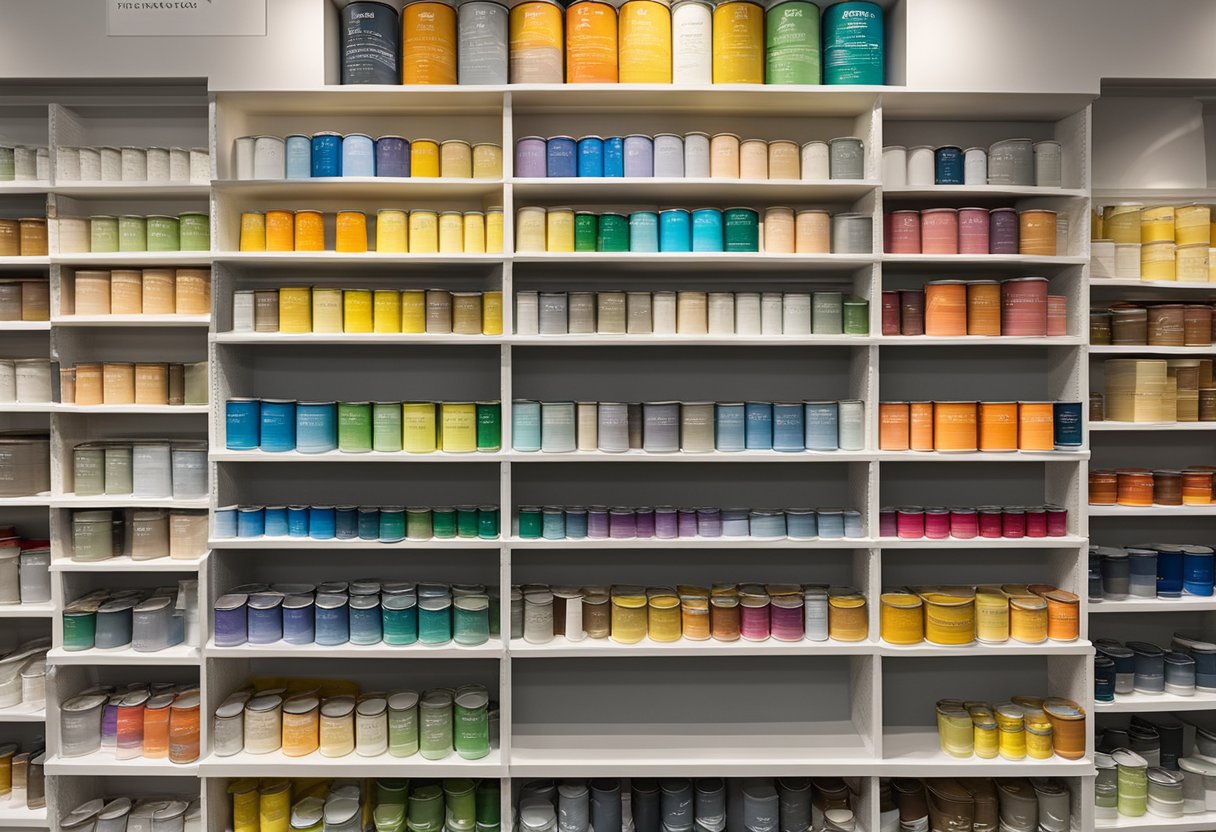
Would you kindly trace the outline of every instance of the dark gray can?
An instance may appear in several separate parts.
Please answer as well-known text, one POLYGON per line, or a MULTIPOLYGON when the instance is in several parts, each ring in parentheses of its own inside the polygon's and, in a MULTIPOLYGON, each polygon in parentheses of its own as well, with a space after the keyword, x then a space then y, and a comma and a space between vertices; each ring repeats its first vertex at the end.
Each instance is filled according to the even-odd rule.
POLYGON ((401 83, 399 14, 392 6, 375 2, 350 2, 340 10, 341 83, 345 85, 366 84, 392 85, 401 83))
POLYGON ((458 9, 458 84, 463 85, 504 85, 508 83, 508 10, 504 5, 490 0, 471 0, 460 5, 458 9))

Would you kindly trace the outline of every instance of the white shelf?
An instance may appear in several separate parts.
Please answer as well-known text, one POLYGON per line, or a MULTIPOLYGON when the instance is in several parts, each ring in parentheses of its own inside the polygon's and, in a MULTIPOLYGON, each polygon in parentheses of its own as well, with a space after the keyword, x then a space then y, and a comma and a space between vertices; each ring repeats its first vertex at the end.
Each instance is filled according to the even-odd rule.
POLYGON ((623 644, 607 639, 584 638, 580 641, 571 641, 560 635, 552 641, 542 644, 530 643, 520 639, 511 639, 508 652, 514 658, 637 657, 756 656, 824 656, 877 655, 880 645, 872 641, 849 642, 835 641, 780 641, 772 638, 760 642, 743 640, 728 642, 713 640, 699 641, 682 639, 671 643, 656 642, 646 638, 635 644, 623 644))
POLYGON ((66 494, 53 497, 50 502, 51 506, 57 508, 157 508, 206 509, 211 505, 208 497, 189 498, 141 497, 129 495, 100 495, 79 497, 73 494, 66 494))
POLYGON ((1074 535, 1053 537, 1004 539, 1006 538, 985 538, 933 540, 924 538, 908 540, 903 540, 892 538, 878 538, 873 545, 884 549, 922 549, 955 548, 987 549, 1000 548, 1020 549, 1031 548, 1074 548, 1080 546, 1088 546, 1089 537, 1074 535))
POLYGON ((718 346, 801 347, 824 346, 865 347, 876 342, 871 336, 827 335, 789 336, 735 336, 679 335, 666 336, 654 335, 513 335, 506 338, 506 343, 517 346, 551 346, 555 347, 588 346, 718 346))
POLYGON ((349 463, 370 462, 403 463, 458 463, 463 462, 474 463, 501 462, 509 457, 501 452, 448 453, 440 451, 428 453, 384 452, 349 453, 338 451, 310 454, 297 451, 269 452, 256 449, 247 451, 214 450, 209 453, 209 459, 213 462, 243 463, 248 462, 271 463, 301 463, 324 462, 349 463))
POLYGON ((200 649, 183 643, 160 651, 152 652, 138 652, 129 646, 112 649, 92 649, 77 651, 67 651, 60 647, 52 648, 48 654, 48 663, 61 666, 67 665, 90 666, 196 666, 200 664, 200 649))
POLYGON ((971 452, 952 453, 948 452, 904 451, 878 451, 876 459, 885 462, 922 462, 929 461, 952 462, 1041 462, 1080 461, 1089 459, 1091 453, 1087 450, 1049 451, 971 452))
POLYGON ((1216 430, 1216 422, 1182 422, 1160 423, 1146 423, 1099 421, 1100 422, 1089 421, 1089 431, 1110 432, 1149 431, 1205 431, 1216 430))
POLYGON ((506 776, 507 768, 498 749, 493 748, 487 757, 477 760, 465 760, 454 753, 441 760, 427 760, 418 755, 402 758, 384 754, 372 757, 363 757, 353 754, 330 759, 317 753, 302 757, 287 757, 280 750, 266 754, 251 754, 244 752, 224 757, 213 754, 205 757, 196 768, 203 777, 280 777, 303 778, 420 777, 432 778, 455 777, 478 777, 497 778, 506 776))
POLYGON ((1185 594, 1177 598, 1145 598, 1122 601, 1088 600, 1088 613, 1093 614, 1122 613, 1163 612, 1181 613, 1216 610, 1216 597, 1191 596, 1185 594))
POLYGON ((113 749, 103 749, 91 754, 75 757, 51 756, 45 763, 45 773, 50 776, 69 775, 95 775, 101 772, 108 776, 148 777, 177 776, 197 778, 200 773, 200 766, 197 762, 188 764, 177 764, 170 762, 167 758, 159 759, 135 758, 116 761, 113 749))
POLYGON ((245 265, 288 266, 301 268, 314 267, 350 266, 376 264, 403 266, 468 265, 486 265, 502 263, 507 258, 502 254, 396 254, 369 252, 365 253, 345 253, 332 251, 316 252, 232 252, 215 252, 212 260, 216 263, 231 263, 245 265))
POLYGON ((512 538, 507 539, 507 547, 513 549, 693 549, 849 549, 870 548, 874 542, 868 538, 851 538, 796 540, 785 538, 692 538, 660 539, 656 538, 549 540, 541 538, 535 539, 512 538))
POLYGON ((150 199, 195 198, 206 201, 210 194, 210 185, 206 183, 190 183, 172 182, 158 183, 143 181, 77 181, 56 183, 51 189, 54 194, 76 198, 150 199))
POLYGON ((1056 755, 1047 760, 1035 760, 1028 758, 1018 761, 999 758, 983 759, 978 757, 958 758, 948 755, 941 750, 937 732, 933 727, 885 727, 883 734, 884 760, 875 766, 879 776, 923 776, 931 770, 934 777, 1067 777, 1088 776, 1094 773, 1093 761, 1089 759, 1069 760, 1056 755))
MULTIPOLYGON (((571 115, 592 112, 632 112, 657 111, 661 113, 721 113, 771 115, 777 112, 797 113, 800 117, 853 116, 870 111, 877 95, 892 88, 881 86, 868 86, 725 84, 707 85, 637 84, 511 84, 492 88, 511 93, 513 113, 558 112, 571 115)), ((461 87, 445 87, 450 91, 461 87)))
POLYGON ((1208 832, 1216 828, 1216 811, 1208 811, 1200 814, 1187 814, 1177 818, 1165 818, 1156 816, 1150 813, 1140 817, 1128 817, 1121 815, 1114 821, 1095 820, 1095 829, 1115 829, 1136 830, 1136 832, 1208 832))
POLYGON ((5 413, 47 413, 54 412, 58 406, 54 403, 23 403, 16 402, 0 404, 0 412, 5 413))
POLYGON ((971 265, 988 266, 1011 265, 1087 265, 1090 258, 1081 256, 1046 256, 987 254, 983 255, 961 254, 946 255, 938 254, 900 254, 884 253, 881 261, 889 264, 957 266, 971 265))
POLYGON ((0 324, 0 333, 7 332, 22 332, 49 331, 51 327, 51 321, 2 321, 0 324))
POLYGON ((0 605, 0 619, 15 618, 50 618, 56 614, 56 609, 53 603, 48 601, 43 603, 33 604, 0 605))
POLYGON ((66 557, 55 558, 50 563, 50 572, 85 572, 120 573, 197 572, 205 560, 205 556, 197 559, 177 559, 166 556, 149 560, 134 560, 129 556, 120 556, 98 561, 76 561, 66 557))
POLYGON ((406 646, 395 646, 382 643, 367 645, 346 644, 335 646, 326 646, 314 644, 290 644, 282 641, 271 644, 246 644, 233 647, 217 647, 212 639, 208 643, 203 654, 208 658, 289 658, 397 660, 402 659, 416 660, 423 659, 499 659, 504 657, 504 649, 501 640, 493 638, 485 644, 474 646, 464 646, 452 642, 440 645, 429 645, 418 643, 406 646))
POLYGON ((882 643, 880 653, 885 656, 897 657, 906 656, 934 656, 938 657, 959 656, 1092 656, 1093 652, 1092 644, 1085 640, 1080 639, 1070 642, 1048 641, 1038 644, 1027 644, 1011 640, 1003 643, 987 644, 976 642, 968 645, 952 646, 935 645, 927 643, 912 645, 894 645, 882 643))
POLYGON ((901 198, 982 197, 1043 197, 1088 198, 1089 194, 1085 189, 1074 189, 1049 187, 1002 185, 937 185, 922 187, 883 187, 883 197, 891 196, 901 198))
POLYGON ((502 336, 383 333, 299 333, 239 332, 212 333, 211 340, 219 344, 268 345, 283 346, 304 344, 325 345, 409 344, 438 346, 445 345, 495 346, 507 343, 508 339, 502 336))
POLYGON ((0 272, 19 272, 24 270, 32 271, 47 267, 52 264, 49 256, 0 256, 0 272))
MULTIPOLYGON (((1179 347, 1136 345, 1132 346, 1098 345, 1091 345, 1088 350, 1091 355, 1158 355, 1195 356, 1216 355, 1216 346, 1203 346, 1179 347)), ((1216 284, 1213 284, 1213 291, 1216 292, 1216 284)))
POLYGON ((1072 347, 1085 345, 1086 339, 1080 336, 1024 337, 953 336, 948 337, 908 336, 880 336, 874 340, 881 346, 954 346, 972 348, 979 346, 987 347, 1060 346, 1072 347))
POLYGON ((45 722, 46 713, 45 702, 39 702, 32 705, 24 703, 16 706, 0 709, 0 722, 45 722))
POLYGON ((509 461, 525 463, 534 462, 551 463, 636 462, 664 463, 707 462, 719 463, 828 462, 863 462, 875 459, 877 455, 874 451, 803 451, 786 452, 767 450, 748 450, 736 452, 717 451, 702 453, 677 452, 673 453, 655 453, 634 449, 619 453, 599 451, 579 451, 567 453, 523 452, 513 451, 505 455, 509 461))
POLYGON ((424 541, 407 540, 390 543, 362 539, 342 540, 316 540, 309 538, 281 538, 235 538, 211 539, 208 546, 212 549, 321 550, 368 549, 488 549, 497 550, 505 546, 502 539, 486 540, 469 538, 435 539, 424 541))
POLYGON ((39 809, 29 809, 24 807, 6 806, 0 808, 0 828, 11 828, 15 829, 30 828, 49 828, 47 811, 46 807, 39 809))
POLYGON ((1089 283, 1091 290, 1097 288, 1124 288, 1135 287, 1166 291, 1175 290, 1200 290, 1216 292, 1216 282, 1193 282, 1144 280, 1133 278, 1108 278, 1094 277, 1089 283))
POLYGON ((474 199, 502 193, 503 181, 499 179, 489 180, 472 179, 411 177, 407 178, 385 177, 326 177, 320 178, 268 180, 217 180, 212 183, 216 192, 237 195, 251 200, 344 198, 353 199, 474 199))
POLYGON ((197 414, 207 414, 209 410, 208 405, 86 405, 55 403, 55 412, 61 413, 112 414, 139 414, 162 415, 197 414))
POLYGON ((24 195, 44 193, 51 189, 50 181, 42 180, 11 180, 9 181, 0 182, 0 195, 24 195))
POLYGON ((210 324, 210 315, 96 315, 84 316, 76 315, 55 317, 52 322, 57 327, 107 327, 140 328, 206 327, 210 324))
POLYGON ((615 199, 645 200, 666 206, 694 201, 707 202, 715 204, 760 203, 771 204, 775 201, 818 202, 838 200, 852 202, 881 187, 877 180, 754 180, 711 178, 603 178, 583 177, 517 178, 510 181, 517 206, 538 200, 545 202, 560 201, 564 204, 598 204, 615 199))
POLYGON ((53 497, 49 491, 34 495, 15 497, 0 497, 0 507, 43 506, 49 506, 53 497))
POLYGON ((56 254, 51 257, 51 264, 69 266, 88 266, 93 265, 154 267, 159 266, 203 267, 211 266, 212 258, 211 253, 206 251, 199 252, 128 252, 56 254))
POLYGON ((1155 517, 1186 516, 1193 517, 1216 516, 1216 504, 1202 505, 1165 506, 1156 505, 1145 507, 1140 507, 1097 505, 1088 505, 1088 513, 1090 517, 1155 517))
POLYGON ((1115 713, 1198 711, 1216 710, 1216 692, 1197 691, 1191 696, 1179 696, 1167 693, 1157 694, 1148 694, 1137 692, 1129 694, 1116 694, 1114 702, 1094 702, 1094 710, 1098 712, 1115 713))
POLYGON ((1190 201, 1216 201, 1216 189, 1208 188, 1166 188, 1142 188, 1130 189, 1094 188, 1092 194, 1095 204, 1101 204, 1110 200, 1124 201, 1147 200, 1151 202, 1190 201))
POLYGON ((511 256, 512 262, 524 264, 558 264, 568 266, 591 265, 611 265, 625 267, 643 265, 662 266, 675 269, 695 268, 699 271, 725 271, 732 270, 800 267, 809 270, 829 270, 847 268, 859 268, 872 265, 878 258, 873 254, 768 254, 760 252, 729 252, 695 253, 661 252, 652 253, 610 252, 587 252, 573 253, 539 252, 532 253, 518 252, 511 256))

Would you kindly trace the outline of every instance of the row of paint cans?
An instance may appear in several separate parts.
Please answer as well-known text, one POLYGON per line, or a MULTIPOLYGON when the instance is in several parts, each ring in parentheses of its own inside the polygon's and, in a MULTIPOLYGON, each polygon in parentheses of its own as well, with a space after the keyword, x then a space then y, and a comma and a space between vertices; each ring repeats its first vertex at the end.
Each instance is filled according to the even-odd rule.
POLYGON ((508 7, 492 0, 381 2, 353 1, 341 8, 340 54, 341 84, 496 85, 511 83, 750 84, 814 85, 884 83, 884 16, 880 5, 862 0, 844 0, 822 9, 807 0, 785 0, 767 8, 751 0, 625 0, 620 4, 603 0, 575 0, 567 5, 553 0, 519 0, 508 7))

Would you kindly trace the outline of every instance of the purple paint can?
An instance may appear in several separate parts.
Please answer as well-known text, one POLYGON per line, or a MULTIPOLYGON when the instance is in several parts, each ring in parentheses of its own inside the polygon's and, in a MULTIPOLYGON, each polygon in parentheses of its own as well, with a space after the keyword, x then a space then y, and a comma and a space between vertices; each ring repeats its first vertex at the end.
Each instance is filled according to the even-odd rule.
POLYGON ((542 137, 530 136, 519 139, 516 144, 514 175, 521 178, 544 178, 546 174, 546 140, 542 137))
POLYGON ((1019 254, 1019 219, 1015 208, 997 208, 991 210, 989 217, 989 254, 1019 254))
POLYGON ((376 177, 410 177, 410 145, 408 140, 400 136, 382 136, 376 142, 375 150, 376 162, 376 177))

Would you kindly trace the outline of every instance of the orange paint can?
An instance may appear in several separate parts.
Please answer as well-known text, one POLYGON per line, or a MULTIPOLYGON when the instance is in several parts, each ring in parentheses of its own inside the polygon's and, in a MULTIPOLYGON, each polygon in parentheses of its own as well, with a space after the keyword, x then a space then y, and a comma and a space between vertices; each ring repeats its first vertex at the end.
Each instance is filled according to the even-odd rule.
POLYGON ((910 441, 909 446, 912 451, 934 451, 934 402, 909 402, 910 441))
POLYGON ((925 286, 925 301, 924 324, 926 336, 943 337, 963 336, 967 334, 967 287, 965 282, 960 280, 940 280, 928 282, 925 286))
POLYGON ((620 7, 618 15, 618 77, 621 84, 669 84, 672 80, 672 30, 670 5, 656 0, 627 0, 620 7))
POLYGON ((1153 505, 1153 477, 1152 472, 1146 469, 1119 469, 1117 473, 1117 505, 1140 507, 1147 507, 1153 505))
POLYGON ((1054 407, 1052 402, 1020 402, 1018 406, 1018 449, 1025 451, 1049 451, 1054 449, 1054 407))
POLYGON ((1001 335, 1001 291, 999 282, 994 280, 971 281, 967 285, 967 335, 995 337, 1001 335))
POLYGON ((617 46, 617 13, 615 7, 603 0, 577 0, 566 9, 566 83, 616 83, 618 79, 617 46))
POLYGON ((554 0, 526 0, 511 8, 509 15, 509 80, 511 84, 526 83, 562 83, 564 79, 563 66, 563 8, 554 0))
POLYGON ((335 251, 347 253, 366 253, 368 248, 366 215, 362 211, 350 210, 342 210, 337 213, 336 226, 336 240, 335 251))
POLYGON ((325 240, 323 215, 320 211, 309 209, 304 209, 295 211, 295 251, 317 252, 325 250, 325 240))
POLYGON ((1055 256, 1057 252, 1057 216, 1055 211, 1039 209, 1032 209, 1019 212, 1019 254, 1037 256, 1055 256))
POLYGON ((265 250, 275 252, 290 252, 295 250, 294 221, 293 212, 288 210, 274 209, 265 212, 265 250))
POLYGON ((435 0, 415 0, 406 4, 401 12, 402 28, 402 83, 406 85, 455 85, 457 81, 457 53, 456 10, 453 5, 435 0))
POLYGON ((904 451, 909 450, 909 402, 882 402, 879 406, 880 429, 879 434, 879 450, 904 451))
POLYGON ((979 418, 979 450, 985 452, 1010 452, 1018 449, 1018 402, 980 402, 978 406, 979 418))
POLYGON ((934 436, 934 450, 941 452, 976 452, 978 444, 977 403, 973 401, 966 402, 935 402, 933 410, 934 436))

